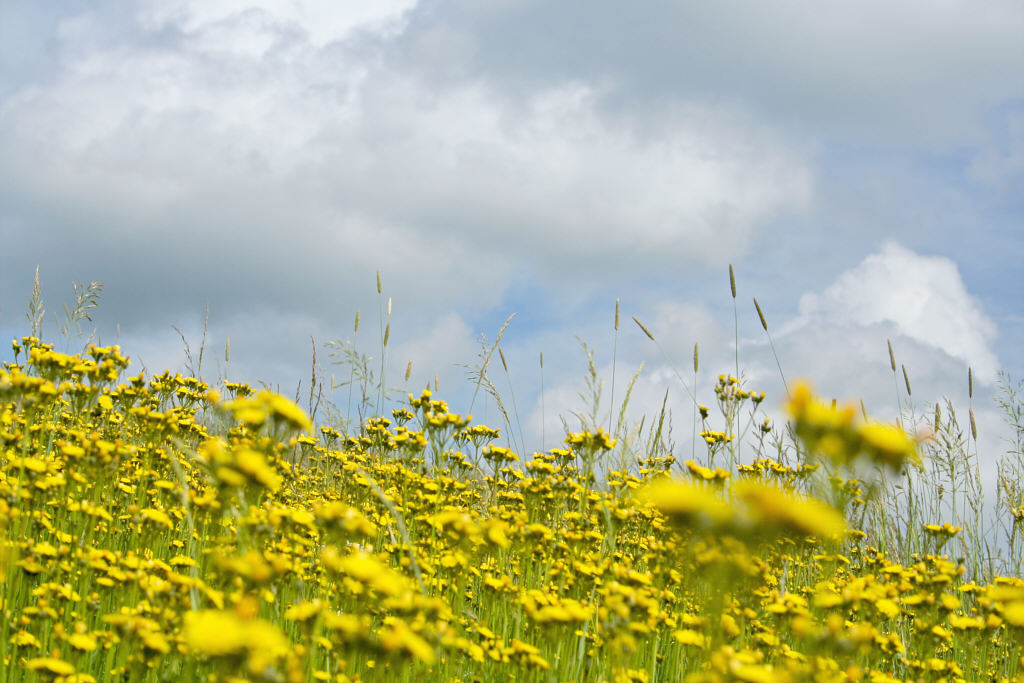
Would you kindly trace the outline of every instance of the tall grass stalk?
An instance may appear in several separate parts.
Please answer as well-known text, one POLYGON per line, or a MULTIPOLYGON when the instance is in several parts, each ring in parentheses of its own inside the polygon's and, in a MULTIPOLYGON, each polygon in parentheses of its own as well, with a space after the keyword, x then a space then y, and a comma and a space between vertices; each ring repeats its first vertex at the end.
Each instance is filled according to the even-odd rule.
MULTIPOLYGON (((697 425, 698 405, 694 400, 692 410, 692 427, 691 450, 691 459, 696 460, 696 455, 697 425)), ((693 377, 694 387, 698 386, 699 354, 699 350, 698 343, 695 343, 693 354, 693 377)))
POLYGON ((477 366, 470 369, 470 375, 471 379, 475 379, 475 388, 467 412, 472 412, 477 397, 480 389, 484 386, 487 379, 487 371, 494 352, 500 344, 504 334, 517 313, 511 313, 500 328, 493 344, 488 348, 485 344, 481 363, 477 366))
POLYGON ((546 450, 546 410, 545 399, 544 376, 544 363, 543 350, 539 354, 540 384, 541 414, 541 446, 542 450, 546 450))
MULTIPOLYGON (((737 290, 733 266, 730 262, 729 267, 729 276, 731 296, 733 301, 734 315, 734 343, 735 379, 740 380, 739 360, 738 315, 737 290)), ((734 466, 740 462, 741 438, 734 438, 729 442, 729 446, 731 465, 734 466)), ((727 420, 728 427, 727 434, 732 434, 733 421, 730 416, 727 420)))
MULTIPOLYGON (((346 416, 351 416, 351 407, 355 374, 355 364, 350 367, 349 387, 346 416)), ((353 330, 353 344, 357 346, 358 340, 358 335, 360 319, 360 312, 358 309, 355 314, 353 330)))
POLYGON ((378 296, 379 322, 381 344, 380 351, 380 379, 377 403, 376 414, 381 414, 384 405, 386 378, 386 348, 388 344, 390 332, 391 298, 387 299, 387 312, 385 318, 384 301, 382 290, 382 280, 380 270, 376 271, 376 283, 378 296))
POLYGON ((896 403, 896 407, 897 417, 896 415, 897 424, 902 424, 902 403, 900 395, 899 386, 897 375, 896 362, 893 348, 891 340, 887 340, 887 344, 891 370, 893 375, 896 403))
POLYGON ((42 328, 45 311, 42 298, 39 274, 39 266, 37 265, 35 273, 31 297, 27 307, 26 316, 29 326, 31 336, 37 338, 42 338, 42 328))
POLYGON ((734 345, 735 367, 735 377, 739 380, 739 357, 738 353, 739 349, 738 336, 738 315, 737 292, 736 282, 734 272, 733 265, 729 263, 729 276, 731 296, 733 300, 734 314, 734 345))
POLYGON ((696 395, 682 376, 661 345, 650 331, 635 315, 631 317, 637 325, 644 333, 655 345, 668 365, 672 370, 694 405, 697 405, 696 395))
MULTIPOLYGON (((94 281, 84 285, 72 283, 74 295, 74 304, 70 307, 65 303, 64 308, 64 322, 58 321, 59 332, 65 339, 65 352, 69 352, 72 337, 82 338, 83 334, 81 325, 82 321, 92 322, 90 311, 98 306, 99 300, 103 287, 101 283, 94 281)), ((94 329, 82 348, 87 347, 95 337, 94 329)))
POLYGON ((765 316, 756 297, 752 299, 761 325, 768 339, 772 353, 777 365, 787 397, 791 397, 788 384, 777 353, 774 344, 770 331, 769 331, 765 316))
POLYGON ((519 441, 515 448, 520 452, 524 452, 525 446, 525 439, 520 418, 511 375, 504 352, 500 346, 498 346, 499 357, 506 376, 512 403, 513 413, 518 431, 519 437, 519 441))
MULTIPOLYGON (((614 406, 616 373, 617 365, 617 345, 620 320, 620 299, 616 299, 614 321, 613 345, 611 381, 610 398, 610 403, 614 406)), ((613 432, 612 425, 612 415, 609 411, 608 432, 614 436, 618 437, 617 430, 613 432)))

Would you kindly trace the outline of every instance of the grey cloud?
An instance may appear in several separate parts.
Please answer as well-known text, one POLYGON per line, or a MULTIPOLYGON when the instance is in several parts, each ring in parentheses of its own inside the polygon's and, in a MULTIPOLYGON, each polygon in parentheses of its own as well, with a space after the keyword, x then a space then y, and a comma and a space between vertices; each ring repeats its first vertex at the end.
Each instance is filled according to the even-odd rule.
POLYGON ((805 2, 754 4, 738 2, 624 4, 611 2, 563 3, 437 3, 419 26, 456 26, 475 39, 478 71, 528 89, 534 82, 569 78, 610 79, 620 86, 623 101, 695 96, 712 101, 740 102, 800 132, 945 147, 977 138, 984 108, 1018 91, 1019 65, 1024 59, 1024 12, 1017 3, 906 3, 862 2, 809 11, 805 2))
MULTIPOLYGON (((592 265, 623 255, 626 273, 670 257, 723 259, 722 240, 741 250, 758 220, 805 205, 811 191, 811 175, 801 157, 768 129, 724 108, 675 106, 613 115, 603 109, 604 92, 584 83, 562 83, 517 99, 482 82, 468 81, 437 90, 378 62, 373 49, 359 56, 324 38, 324 47, 297 39, 275 51, 265 46, 267 15, 233 11, 246 3, 226 3, 225 8, 170 14, 184 34, 146 47, 131 39, 99 45, 89 36, 99 17, 84 14, 65 22, 60 36, 78 52, 54 82, 22 89, 0 105, 3 186, 9 212, 4 226, 28 261, 45 262, 60 272, 80 272, 74 261, 84 250, 93 253, 90 278, 103 279, 143 311, 193 305, 208 296, 220 298, 219 308, 261 306, 318 308, 332 291, 353 289, 379 266, 392 273, 397 286, 430 280, 430 289, 409 287, 420 302, 461 292, 466 305, 493 306, 514 267, 570 270, 584 278, 600 270, 592 265), (35 223, 31 237, 8 226, 35 223), (465 293, 465 280, 483 284, 465 293)), ((165 29, 166 17, 137 27, 165 29)))
POLYGON ((261 3, 250 0, 147 0, 137 15, 141 24, 152 31, 170 26, 187 34, 199 34, 211 29, 227 31, 229 48, 239 48, 245 53, 254 47, 251 31, 234 31, 233 23, 238 20, 257 22, 261 27, 280 26, 301 31, 312 45, 319 48, 332 43, 344 41, 359 33, 375 34, 384 37, 392 37, 404 31, 408 14, 417 6, 419 0, 381 0, 371 3, 341 3, 322 0, 302 0, 298 2, 266 1, 261 3))

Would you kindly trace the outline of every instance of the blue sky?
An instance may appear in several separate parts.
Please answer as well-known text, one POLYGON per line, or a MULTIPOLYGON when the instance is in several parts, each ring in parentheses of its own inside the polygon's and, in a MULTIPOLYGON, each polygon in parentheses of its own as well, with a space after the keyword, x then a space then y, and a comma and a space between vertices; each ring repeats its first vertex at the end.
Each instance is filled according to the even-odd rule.
MULTIPOLYGON (((997 369, 1021 377, 1024 316, 1024 9, 1018 2, 858 2, 810 12, 806 3, 518 2, 161 0, 109 2, 4 3, 0 8, 0 235, 6 254, 0 274, 0 334, 19 336, 37 264, 49 310, 60 311, 74 283, 97 280, 106 285, 96 321, 104 342, 117 338, 149 370, 181 369, 184 356, 175 325, 197 346, 208 301, 210 358, 220 358, 230 336, 231 362, 208 373, 279 385, 286 394, 309 376, 311 336, 327 377, 326 340, 352 338, 352 317, 361 310, 360 348, 378 356, 376 271, 392 304, 388 383, 399 384, 410 359, 416 388, 439 375, 442 395, 463 411, 472 392, 460 363, 474 363, 481 334, 492 340, 508 314, 517 313, 503 342, 527 442, 536 447, 541 427, 539 353, 545 354, 546 441, 561 415, 579 407, 586 363, 576 336, 594 346, 599 371, 611 390, 614 301, 623 302, 615 368, 619 385, 643 362, 633 401, 636 414, 655 412, 667 387, 677 414, 691 412, 671 366, 688 371, 695 342, 701 347, 700 398, 710 404, 714 375, 733 369, 733 313, 726 268, 737 270, 741 370, 777 406, 783 388, 751 301, 756 295, 766 311, 785 374, 810 378, 828 395, 861 399, 883 420, 897 411, 885 340, 891 339, 922 407, 945 395, 965 404, 967 366, 979 377, 975 407, 987 449, 999 451, 1000 421, 991 400, 997 369), (635 315, 653 331, 665 353, 655 348, 629 318, 635 315)), ((676 439, 689 441, 688 419, 682 419, 676 439)))

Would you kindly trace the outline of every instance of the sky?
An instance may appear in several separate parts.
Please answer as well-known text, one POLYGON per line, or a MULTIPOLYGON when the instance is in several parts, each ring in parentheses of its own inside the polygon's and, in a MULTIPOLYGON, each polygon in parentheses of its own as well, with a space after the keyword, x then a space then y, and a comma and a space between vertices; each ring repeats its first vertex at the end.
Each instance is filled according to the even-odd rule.
MULTIPOLYGON (((332 364, 330 341, 350 342, 380 367, 382 329, 391 324, 384 362, 387 386, 416 392, 434 379, 453 409, 502 427, 494 402, 477 396, 466 372, 514 313, 501 341, 509 373, 493 358, 489 374, 514 418, 512 432, 526 451, 557 445, 563 416, 576 428, 572 411, 586 411, 587 343, 604 390, 601 419, 621 402, 629 378, 642 366, 630 400, 630 419, 657 413, 668 390, 677 443, 690 444, 693 347, 701 352, 696 398, 711 406, 716 375, 737 372, 777 412, 788 380, 807 377, 824 396, 864 401, 869 414, 893 421, 908 396, 890 367, 887 340, 910 378, 914 410, 925 413, 943 396, 978 415, 979 455, 990 466, 1006 448, 997 397, 999 370, 1019 381, 1024 367, 1024 6, 1016 0, 836 3, 823 13, 795 0, 711 3, 503 0, 265 0, 155 0, 40 3, 12 0, 0 5, 0 336, 20 337, 37 266, 47 311, 43 335, 62 346, 58 319, 76 284, 97 281, 105 286, 92 320, 103 343, 121 343, 138 371, 185 370, 183 335, 195 357, 208 311, 204 377, 264 383, 290 395, 309 384, 315 348, 319 381, 346 381, 351 368, 332 364), (765 314, 777 360, 753 306, 756 296, 765 314), (968 367, 976 380, 973 401, 967 400, 968 367), (737 296, 731 297, 728 265, 734 266, 737 296)), ((345 388, 331 396, 350 413, 345 388)))

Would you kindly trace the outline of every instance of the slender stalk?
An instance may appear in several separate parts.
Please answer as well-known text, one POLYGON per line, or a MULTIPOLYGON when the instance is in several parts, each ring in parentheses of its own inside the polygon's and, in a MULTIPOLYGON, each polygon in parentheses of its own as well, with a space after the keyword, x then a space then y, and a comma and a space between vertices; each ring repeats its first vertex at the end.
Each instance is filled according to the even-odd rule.
POLYGON ((541 418, 542 434, 541 450, 546 451, 545 433, 546 413, 545 399, 544 380, 544 361, 543 352, 541 351, 539 355, 540 373, 541 405, 542 404, 541 418))
MULTIPOLYGON (((620 300, 616 298, 614 324, 613 347, 613 357, 611 383, 610 398, 610 406, 614 406, 617 352, 617 345, 620 317, 620 300)), ((612 416, 613 410, 609 409, 608 432, 614 436, 619 436, 612 432, 612 416)))
MULTIPOLYGON (((691 459, 696 460, 697 423, 698 406, 695 400, 693 406, 691 450, 691 459)), ((696 387, 698 380, 699 358, 699 352, 698 343, 695 342, 693 356, 694 387, 696 387)))
POLYGON ((767 325, 766 318, 755 296, 753 300, 756 311, 763 329, 768 339, 773 356, 775 360, 786 392, 787 398, 791 396, 782 366, 775 348, 773 340, 767 325))

